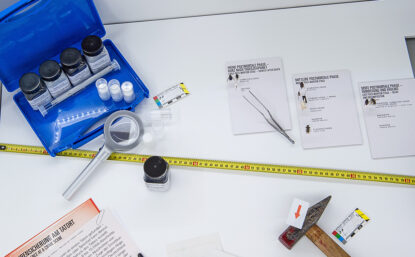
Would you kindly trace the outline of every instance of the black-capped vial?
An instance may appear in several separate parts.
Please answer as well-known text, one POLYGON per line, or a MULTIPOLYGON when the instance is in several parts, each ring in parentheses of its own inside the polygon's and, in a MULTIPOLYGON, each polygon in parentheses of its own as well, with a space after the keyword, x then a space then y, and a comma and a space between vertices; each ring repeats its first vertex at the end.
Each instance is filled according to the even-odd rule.
POLYGON ((111 60, 109 54, 107 50, 104 46, 102 41, 100 37, 91 35, 85 38, 82 42, 82 49, 86 60, 91 70, 94 74, 98 72, 111 65, 111 60))
POLYGON ((61 53, 60 58, 61 63, 62 67, 69 79, 73 86, 75 86, 81 83, 87 79, 92 75, 86 62, 84 58, 79 50, 75 48, 67 48, 61 53))
POLYGON ((167 162, 162 158, 158 156, 152 156, 145 161, 144 166, 144 180, 149 190, 155 191, 159 191, 163 192, 168 190, 170 185, 170 181, 169 166, 167 162))
POLYGON ((44 61, 40 66, 39 73, 42 79, 45 83, 51 95, 55 98, 72 88, 71 87, 71 84, 68 78, 62 70, 61 66, 57 62, 52 60, 44 61))
POLYGON ((48 104, 52 101, 52 97, 45 84, 41 79, 40 76, 35 73, 26 73, 20 78, 19 82, 19 86, 24 95, 31 106, 34 110, 38 110, 39 108, 44 106, 48 104))

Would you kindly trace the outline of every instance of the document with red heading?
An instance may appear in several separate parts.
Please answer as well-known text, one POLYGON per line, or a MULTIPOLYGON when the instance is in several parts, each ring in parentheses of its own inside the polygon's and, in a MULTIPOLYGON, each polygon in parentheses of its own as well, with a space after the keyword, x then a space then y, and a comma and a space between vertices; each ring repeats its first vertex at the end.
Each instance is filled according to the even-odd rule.
POLYGON ((110 211, 99 210, 91 199, 90 199, 69 213, 10 253, 5 257, 70 257, 74 256, 85 257, 93 257, 97 256, 104 257, 136 257, 140 253, 135 244, 124 230, 118 221, 110 211))

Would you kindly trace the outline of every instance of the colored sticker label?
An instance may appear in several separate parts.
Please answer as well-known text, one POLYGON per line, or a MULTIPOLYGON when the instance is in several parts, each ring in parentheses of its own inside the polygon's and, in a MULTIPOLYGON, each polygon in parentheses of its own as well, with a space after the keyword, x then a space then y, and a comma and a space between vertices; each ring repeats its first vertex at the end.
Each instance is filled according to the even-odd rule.
POLYGON ((344 244, 345 244, 362 228, 370 220, 368 216, 361 211, 360 209, 356 208, 353 212, 349 214, 347 218, 335 229, 332 233, 338 240, 344 244))
POLYGON ((165 107, 171 104, 176 102, 190 94, 190 93, 186 87, 183 83, 180 83, 160 93, 153 98, 157 105, 160 109, 165 107))

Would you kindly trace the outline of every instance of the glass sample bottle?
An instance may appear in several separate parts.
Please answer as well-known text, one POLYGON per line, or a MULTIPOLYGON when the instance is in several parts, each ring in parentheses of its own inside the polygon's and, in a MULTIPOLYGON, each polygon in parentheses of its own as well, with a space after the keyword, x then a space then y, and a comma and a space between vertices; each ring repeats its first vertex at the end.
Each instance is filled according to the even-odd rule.
POLYGON ((49 60, 44 62, 40 65, 39 72, 40 75, 47 87, 52 96, 55 98, 67 91, 71 88, 70 82, 58 63, 52 60, 49 60))
POLYGON ((62 67, 69 79, 73 86, 75 86, 79 84, 87 79, 92 75, 84 58, 81 54, 79 50, 75 48, 67 48, 61 53, 60 58, 62 67))
POLYGON ((94 74, 98 72, 111 64, 111 60, 109 54, 107 50, 104 46, 102 41, 100 37, 91 35, 85 38, 82 42, 82 49, 86 60, 91 70, 94 74))
POLYGON ((145 161, 144 166, 144 180, 148 189, 155 191, 167 191, 170 185, 169 176, 170 178, 169 171, 169 166, 167 162, 162 158, 158 156, 152 156, 145 161))
POLYGON ((40 106, 44 106, 52 101, 52 97, 47 88, 45 84, 37 74, 33 73, 26 73, 20 78, 19 83, 20 88, 23 93, 31 106, 34 110, 38 110, 40 106))

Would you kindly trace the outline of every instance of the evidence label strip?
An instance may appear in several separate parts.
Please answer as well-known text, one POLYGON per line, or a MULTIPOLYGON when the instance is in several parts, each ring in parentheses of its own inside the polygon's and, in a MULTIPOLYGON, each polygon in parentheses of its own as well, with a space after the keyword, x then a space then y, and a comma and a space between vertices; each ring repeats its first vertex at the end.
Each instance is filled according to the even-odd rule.
MULTIPOLYGON (((188 158, 170 157, 162 157, 171 165, 176 166, 191 167, 206 168, 228 170, 234 170, 246 172, 268 173, 315 177, 367 181, 410 185, 415 186, 415 176, 399 175, 354 171, 302 167, 267 164, 240 162, 213 160, 188 158)), ((42 155, 49 155, 43 147, 8 144, 0 144, 0 152, 7 152, 22 153, 42 155)), ((144 163, 150 156, 144 155, 121 153, 114 153, 107 159, 110 160, 128 162, 144 163)), ((84 150, 74 150, 70 149, 57 154, 57 156, 75 157, 82 158, 94 158, 97 152, 84 150)))

